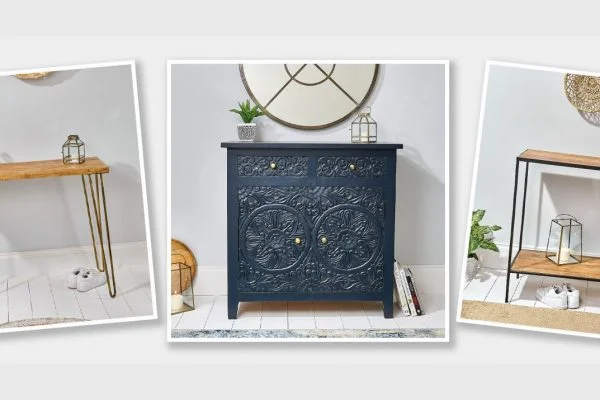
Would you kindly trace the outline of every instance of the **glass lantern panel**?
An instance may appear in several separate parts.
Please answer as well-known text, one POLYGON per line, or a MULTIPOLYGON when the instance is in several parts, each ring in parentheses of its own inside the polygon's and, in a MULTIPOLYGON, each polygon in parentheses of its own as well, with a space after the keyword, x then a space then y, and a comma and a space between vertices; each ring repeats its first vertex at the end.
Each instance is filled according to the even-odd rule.
POLYGON ((376 142, 377 134, 377 128, 376 123, 372 122, 359 122, 352 124, 352 141, 354 142, 363 143, 376 142))
POLYGON ((195 302, 193 288, 193 281, 192 268, 187 265, 179 263, 171 265, 171 314, 175 314, 181 312, 193 310, 195 307, 195 302))
POLYGON ((75 144, 69 144, 67 147, 68 158, 70 163, 79 163, 80 159, 79 154, 79 146, 75 144))
POLYGON ((556 219, 552 221, 547 245, 546 256, 552 261, 559 265, 570 264, 581 262, 582 244, 582 225, 575 220, 571 219, 556 219))

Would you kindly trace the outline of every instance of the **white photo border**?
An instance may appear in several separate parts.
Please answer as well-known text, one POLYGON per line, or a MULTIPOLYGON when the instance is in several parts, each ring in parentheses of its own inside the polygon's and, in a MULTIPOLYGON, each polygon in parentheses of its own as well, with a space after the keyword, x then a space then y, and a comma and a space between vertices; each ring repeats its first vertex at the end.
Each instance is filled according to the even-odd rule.
POLYGON ((485 68, 479 118, 475 152, 471 182, 471 189, 468 212, 467 223, 465 230, 465 241, 463 246, 461 269, 459 294, 457 308, 456 322, 475 325, 506 328, 528 331, 548 333, 575 336, 579 337, 600 338, 600 334, 595 334, 565 330, 536 327, 524 325, 501 323, 489 321, 467 319, 461 317, 462 312, 464 289, 461 284, 464 282, 466 271, 466 261, 467 257, 470 232, 470 226, 472 218, 472 211, 474 203, 479 164, 483 125, 485 114, 490 67, 495 66, 532 70, 545 72, 568 73, 595 76, 600 76, 600 72, 593 72, 555 67, 541 66, 491 60, 487 60, 485 68))
POLYGON ((171 108, 172 102, 172 65, 191 65, 242 64, 252 63, 257 64, 310 63, 370 64, 375 63, 381 64, 408 65, 444 65, 445 71, 445 131, 444 135, 445 145, 445 186, 444 190, 445 202, 445 239, 444 270, 445 274, 444 295, 445 325, 443 338, 302 338, 175 338, 171 337, 170 298, 171 277, 169 272, 167 276, 167 286, 165 292, 167 298, 165 312, 167 319, 167 342, 266 342, 270 343, 281 342, 316 342, 320 343, 335 342, 373 342, 377 343, 392 342, 410 342, 433 343, 437 342, 448 343, 450 339, 449 322, 450 318, 449 295, 449 190, 450 186, 449 163, 449 144, 450 108, 449 104, 450 94, 450 60, 445 59, 419 60, 376 60, 372 59, 354 60, 338 60, 306 59, 300 60, 286 59, 280 60, 214 59, 176 60, 167 60, 167 155, 166 159, 167 167, 166 235, 165 240, 166 246, 165 262, 170 265, 171 251, 171 164, 172 112, 171 108))
POLYGON ((9 333, 78 327, 121 323, 154 320, 158 319, 157 310, 155 282, 154 268, 152 254, 151 232, 150 228, 146 182, 143 145, 139 104, 137 74, 135 60, 128 60, 124 61, 107 62, 61 66, 33 68, 5 71, 0 71, 0 77, 40 72, 50 72, 65 71, 122 66, 129 66, 131 70, 136 126, 136 134, 137 138, 143 202, 146 240, 150 279, 152 303, 152 314, 150 315, 131 317, 74 322, 26 327, 8 328, 0 329, 0 334, 9 333))

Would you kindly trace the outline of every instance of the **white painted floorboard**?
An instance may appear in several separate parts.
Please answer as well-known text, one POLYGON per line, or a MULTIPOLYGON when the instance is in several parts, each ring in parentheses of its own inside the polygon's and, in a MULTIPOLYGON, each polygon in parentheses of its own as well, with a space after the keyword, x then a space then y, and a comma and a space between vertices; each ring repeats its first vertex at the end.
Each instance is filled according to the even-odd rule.
POLYGON ((14 321, 28 319, 32 319, 33 317, 29 287, 29 282, 26 280, 21 282, 17 279, 9 279, 8 284, 8 289, 9 321, 14 321))
POLYGON ((0 324, 7 323, 9 319, 8 294, 8 280, 0 281, 0 324))
MULTIPOLYGON (((511 274, 509 293, 510 304, 526 306, 548 308, 545 304, 537 300, 535 295, 537 287, 560 283, 572 283, 580 292, 580 307, 571 311, 600 313, 600 283, 569 279, 529 275, 521 275, 518 280, 515 273, 511 274)), ((474 300, 499 303, 504 303, 506 286, 506 271, 492 268, 480 268, 476 275, 470 280, 466 282, 463 296, 463 300, 474 300)))
POLYGON ((382 304, 377 302, 244 302, 239 304, 238 318, 230 321, 227 316, 227 295, 207 295, 195 296, 196 310, 171 316, 171 329, 193 329, 197 330, 234 329, 411 329, 426 328, 437 329, 444 328, 446 315, 444 290, 445 276, 443 267, 414 267, 413 271, 425 315, 417 317, 404 317, 396 306, 393 319, 384 319, 382 304))
POLYGON ((49 277, 56 310, 58 316, 62 318, 70 318, 83 319, 83 315, 79 306, 75 292, 66 288, 64 277, 57 275, 53 275, 49 277))
POLYGON ((8 322, 37 318, 73 318, 89 320, 98 320, 152 315, 152 302, 149 272, 145 243, 135 243, 122 246, 117 245, 113 246, 115 261, 117 286, 118 290, 116 298, 110 298, 106 285, 83 293, 66 286, 66 278, 74 268, 82 265, 94 266, 92 255, 81 249, 70 249, 10 254, 0 254, 0 324, 8 322))
POLYGON ((32 310, 32 318, 56 318, 57 316, 54 300, 49 280, 47 275, 41 275, 29 280, 30 299, 32 310))

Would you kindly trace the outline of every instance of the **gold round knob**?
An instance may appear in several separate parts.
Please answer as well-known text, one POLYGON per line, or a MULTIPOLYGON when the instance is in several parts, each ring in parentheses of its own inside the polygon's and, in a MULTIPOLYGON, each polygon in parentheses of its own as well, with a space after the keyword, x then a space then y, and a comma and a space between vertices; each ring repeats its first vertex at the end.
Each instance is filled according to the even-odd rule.
POLYGON ((322 237, 321 238, 321 243, 323 244, 327 244, 328 241, 326 237, 324 236, 322 237))
POLYGON ((354 171, 355 169, 356 171, 356 166, 354 164, 350 164, 349 166, 350 170, 354 171))
POLYGON ((296 239, 295 237, 295 244, 300 245, 302 242, 301 238, 297 237, 296 239))
POLYGON ((277 164, 275 162, 271 162, 270 164, 270 168, 272 169, 276 169, 277 168, 277 164))

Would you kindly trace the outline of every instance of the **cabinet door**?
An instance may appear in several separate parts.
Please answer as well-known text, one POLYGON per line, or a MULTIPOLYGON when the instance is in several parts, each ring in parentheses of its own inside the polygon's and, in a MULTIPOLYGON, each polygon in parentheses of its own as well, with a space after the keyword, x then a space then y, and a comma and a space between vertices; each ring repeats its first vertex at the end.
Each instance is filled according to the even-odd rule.
POLYGON ((305 292, 316 293, 381 292, 383 288, 383 256, 382 252, 384 213, 383 188, 361 187, 241 187, 238 193, 239 217, 239 256, 238 289, 243 292, 305 292))

